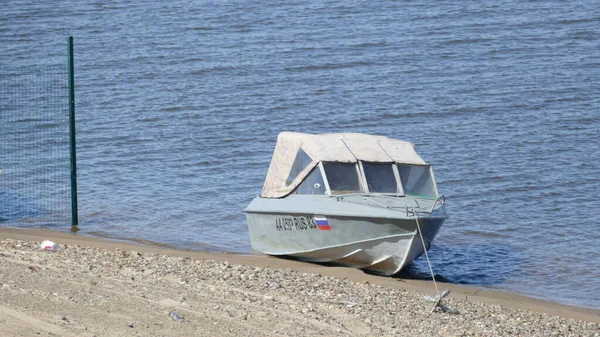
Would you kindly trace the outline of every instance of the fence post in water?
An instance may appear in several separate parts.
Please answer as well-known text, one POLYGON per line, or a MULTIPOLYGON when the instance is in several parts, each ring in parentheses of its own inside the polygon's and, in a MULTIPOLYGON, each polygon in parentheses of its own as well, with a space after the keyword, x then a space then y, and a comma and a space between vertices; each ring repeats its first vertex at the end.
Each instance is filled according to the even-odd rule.
POLYGON ((78 226, 77 188, 76 152, 75 123, 75 102, 74 79, 73 41, 73 36, 68 36, 68 78, 69 100, 69 123, 70 145, 70 161, 71 195, 71 205, 72 225, 73 227, 78 226))

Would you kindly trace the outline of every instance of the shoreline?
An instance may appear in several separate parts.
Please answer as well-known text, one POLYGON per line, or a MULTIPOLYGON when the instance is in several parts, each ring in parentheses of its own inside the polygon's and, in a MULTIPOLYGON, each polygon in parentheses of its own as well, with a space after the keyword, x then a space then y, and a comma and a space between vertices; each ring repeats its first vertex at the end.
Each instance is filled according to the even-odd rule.
MULTIPOLYGON (((136 251, 142 253, 160 254, 173 257, 187 257, 198 260, 209 260, 251 267, 268 268, 284 270, 292 269, 302 273, 318 274, 355 282, 368 283, 398 290, 434 295, 435 289, 431 281, 423 280, 401 279, 371 275, 352 268, 323 266, 299 261, 276 258, 259 254, 252 254, 213 252, 207 252, 173 249, 125 241, 116 241, 108 239, 44 229, 27 229, 0 227, 0 240, 5 239, 40 242, 47 239, 54 241, 61 246, 65 245, 78 246, 108 250, 136 251)), ((438 287, 451 290, 450 298, 485 304, 498 305, 508 308, 526 310, 558 317, 600 323, 600 310, 598 309, 568 305, 509 292, 492 290, 473 286, 458 285, 438 282, 438 287)))

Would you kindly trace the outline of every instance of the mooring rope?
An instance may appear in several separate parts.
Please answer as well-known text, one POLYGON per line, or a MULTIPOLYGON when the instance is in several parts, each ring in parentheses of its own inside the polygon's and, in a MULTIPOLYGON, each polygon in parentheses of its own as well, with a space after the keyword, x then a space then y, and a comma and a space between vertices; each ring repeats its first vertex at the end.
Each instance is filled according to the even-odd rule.
POLYGON ((413 213, 415 216, 417 227, 419 233, 426 257, 432 278, 438 297, 439 299, 440 297, 441 299, 440 294, 435 278, 430 260, 428 256, 427 250, 422 233, 420 227, 419 218, 415 210, 413 208, 413 213))

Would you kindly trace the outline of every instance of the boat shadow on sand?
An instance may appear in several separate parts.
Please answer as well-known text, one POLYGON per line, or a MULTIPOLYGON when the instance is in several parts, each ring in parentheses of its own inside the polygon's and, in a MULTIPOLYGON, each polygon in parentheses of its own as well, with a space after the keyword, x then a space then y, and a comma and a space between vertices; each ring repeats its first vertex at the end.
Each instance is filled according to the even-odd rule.
MULTIPOLYGON (((491 244, 448 245, 434 243, 428 253, 436 281, 455 284, 491 286, 503 283, 512 276, 519 272, 519 267, 525 260, 521 253, 506 245, 497 243, 491 244)), ((392 277, 402 279, 432 280, 425 254, 407 266, 400 272, 392 277)))

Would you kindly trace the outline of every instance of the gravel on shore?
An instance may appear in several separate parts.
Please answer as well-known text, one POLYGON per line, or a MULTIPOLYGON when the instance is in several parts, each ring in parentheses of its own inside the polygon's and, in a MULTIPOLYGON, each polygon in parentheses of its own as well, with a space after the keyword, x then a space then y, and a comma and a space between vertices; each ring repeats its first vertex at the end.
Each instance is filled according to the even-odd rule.
POLYGON ((0 336, 56 335, 76 336, 390 336, 600 336, 600 324, 550 316, 545 314, 452 298, 445 302, 461 312, 457 315, 440 312, 429 314, 433 304, 423 299, 424 294, 315 274, 303 273, 290 269, 276 269, 238 265, 230 263, 116 249, 110 250, 73 245, 61 245, 59 252, 40 251, 39 242, 4 239, 0 242, 0 336))

